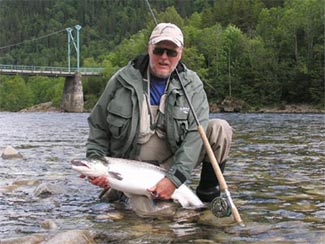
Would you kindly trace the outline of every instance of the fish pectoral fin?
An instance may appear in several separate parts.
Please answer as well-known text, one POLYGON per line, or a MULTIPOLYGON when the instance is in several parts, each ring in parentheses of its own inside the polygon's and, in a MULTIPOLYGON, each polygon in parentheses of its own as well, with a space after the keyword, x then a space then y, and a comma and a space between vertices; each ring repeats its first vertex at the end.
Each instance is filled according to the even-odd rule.
POLYGON ((108 171, 109 176, 114 178, 118 180, 123 180, 123 178, 121 174, 117 172, 112 171, 108 171))

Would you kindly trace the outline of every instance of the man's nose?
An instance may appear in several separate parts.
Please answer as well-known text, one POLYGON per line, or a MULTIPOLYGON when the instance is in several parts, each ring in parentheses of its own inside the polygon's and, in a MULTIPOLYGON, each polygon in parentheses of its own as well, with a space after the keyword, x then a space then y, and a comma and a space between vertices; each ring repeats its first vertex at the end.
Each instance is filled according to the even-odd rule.
POLYGON ((168 58, 167 51, 168 50, 164 50, 164 51, 161 56, 162 58, 167 59, 168 58))

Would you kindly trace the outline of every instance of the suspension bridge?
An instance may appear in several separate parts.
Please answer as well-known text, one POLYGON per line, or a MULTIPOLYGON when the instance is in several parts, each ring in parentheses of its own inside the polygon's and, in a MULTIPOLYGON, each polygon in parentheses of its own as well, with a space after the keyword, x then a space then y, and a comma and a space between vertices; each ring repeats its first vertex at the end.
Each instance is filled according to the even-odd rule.
MULTIPOLYGON (((74 29, 70 27, 66 28, 68 39, 67 52, 68 62, 67 67, 36 66, 22 65, 14 65, 0 64, 0 75, 22 75, 37 76, 60 77, 65 77, 65 81, 62 99, 61 108, 67 112, 83 112, 84 103, 82 85, 82 77, 100 76, 102 74, 103 68, 80 67, 80 37, 79 32, 81 28, 80 24, 75 27, 76 34, 73 33, 74 29), (71 45, 74 49, 76 54, 76 67, 71 67, 71 45)), ((24 44, 27 42, 36 41, 56 34, 62 32, 61 30, 36 38, 18 43, 0 47, 0 51, 7 48, 10 48, 24 44)))
POLYGON ((0 74, 5 75, 14 75, 18 74, 25 75, 34 75, 47 76, 62 77, 66 77, 73 76, 78 72, 83 76, 98 76, 102 74, 103 68, 93 68, 83 67, 79 68, 79 70, 76 68, 59 67, 45 66, 37 66, 15 65, 4 65, 0 64, 0 74))

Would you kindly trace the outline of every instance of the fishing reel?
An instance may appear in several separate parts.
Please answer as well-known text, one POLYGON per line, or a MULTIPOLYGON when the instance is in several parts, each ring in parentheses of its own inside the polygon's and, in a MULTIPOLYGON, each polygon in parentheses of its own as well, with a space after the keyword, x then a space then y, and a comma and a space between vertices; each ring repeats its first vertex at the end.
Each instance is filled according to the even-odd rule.
POLYGON ((231 215, 232 213, 231 205, 227 198, 221 196, 213 199, 210 204, 210 209, 213 214, 217 217, 227 217, 231 215))

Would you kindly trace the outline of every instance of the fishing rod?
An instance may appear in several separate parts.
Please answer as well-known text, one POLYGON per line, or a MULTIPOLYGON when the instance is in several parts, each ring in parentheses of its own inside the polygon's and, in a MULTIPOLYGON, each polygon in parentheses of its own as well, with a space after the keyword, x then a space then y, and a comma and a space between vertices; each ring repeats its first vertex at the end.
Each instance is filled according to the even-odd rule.
MULTIPOLYGON (((242 226, 244 226, 243 222, 237 208, 233 202, 226 182, 223 175, 216 158, 213 152, 210 144, 207 137, 204 129, 200 123, 190 100, 187 92, 183 84, 180 76, 176 68, 175 71, 182 89, 184 93, 186 99, 196 123, 198 132, 203 142, 204 146, 217 177, 221 191, 225 196, 227 200, 223 200, 222 197, 216 198, 211 202, 211 211, 216 215, 220 217, 223 216, 229 216, 231 212, 236 222, 242 226)), ((145 0, 147 4, 154 21, 156 25, 158 24, 150 5, 149 1, 145 0)))
POLYGON ((151 15, 154 21, 155 25, 159 24, 158 23, 156 18, 152 10, 152 9, 148 0, 145 0, 149 9, 151 15))
POLYGON ((216 158, 213 152, 204 129, 200 123, 198 119, 192 104, 188 96, 188 94, 182 82, 177 69, 175 69, 178 78, 186 99, 191 111, 196 123, 198 131, 203 142, 204 146, 217 177, 221 191, 223 192, 226 198, 226 202, 221 198, 215 198, 211 203, 211 211, 219 217, 228 216, 232 213, 235 220, 238 224, 243 225, 243 222, 241 218, 237 208, 233 202, 226 182, 223 175, 216 158), (231 208, 231 212, 228 208, 229 205, 231 208))

